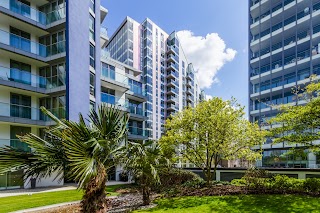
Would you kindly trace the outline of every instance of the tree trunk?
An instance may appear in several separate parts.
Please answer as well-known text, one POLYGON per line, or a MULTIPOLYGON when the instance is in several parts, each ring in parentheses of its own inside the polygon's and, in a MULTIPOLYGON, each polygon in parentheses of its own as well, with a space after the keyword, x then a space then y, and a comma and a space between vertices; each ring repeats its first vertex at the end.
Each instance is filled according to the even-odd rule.
POLYGON ((103 165, 99 165, 98 174, 96 177, 92 178, 89 182, 85 187, 85 194, 84 194, 81 202, 82 212, 85 213, 105 213, 107 210, 106 194, 105 189, 106 185, 107 177, 106 171, 103 165))
POLYGON ((209 186, 210 186, 211 180, 212 182, 211 168, 207 168, 206 181, 206 185, 209 186))
POLYGON ((149 205, 151 201, 150 198, 150 188, 148 186, 144 185, 142 187, 143 201, 143 205, 149 205))

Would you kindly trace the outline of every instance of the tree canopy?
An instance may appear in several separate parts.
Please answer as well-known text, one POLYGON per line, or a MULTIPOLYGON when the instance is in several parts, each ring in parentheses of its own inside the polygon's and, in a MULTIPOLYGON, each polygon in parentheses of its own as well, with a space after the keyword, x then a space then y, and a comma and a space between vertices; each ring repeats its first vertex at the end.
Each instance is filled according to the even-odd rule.
POLYGON ((315 140, 320 140, 320 99, 319 95, 320 89, 320 83, 316 81, 312 76, 311 79, 311 83, 306 86, 303 90, 299 89, 303 93, 297 94, 300 101, 301 105, 295 104, 296 105, 289 104, 277 106, 281 112, 274 118, 270 119, 269 124, 273 125, 270 131, 270 136, 274 138, 273 142, 276 143, 281 142, 285 142, 293 144, 301 144, 310 148, 320 148, 319 144, 315 143, 315 140))
POLYGON ((212 177, 211 168, 214 168, 214 174, 218 165, 222 160, 227 160, 245 158, 249 160, 255 160, 260 157, 260 153, 252 150, 251 148, 256 145, 260 145, 264 140, 265 133, 261 131, 256 123, 250 123, 245 117, 244 108, 239 105, 233 98, 231 101, 224 101, 220 98, 214 98, 207 101, 203 101, 194 108, 187 108, 180 112, 178 112, 171 118, 166 121, 166 134, 160 140, 160 142, 168 153, 178 153, 173 155, 175 161, 186 160, 202 169, 207 181, 211 181, 212 177))

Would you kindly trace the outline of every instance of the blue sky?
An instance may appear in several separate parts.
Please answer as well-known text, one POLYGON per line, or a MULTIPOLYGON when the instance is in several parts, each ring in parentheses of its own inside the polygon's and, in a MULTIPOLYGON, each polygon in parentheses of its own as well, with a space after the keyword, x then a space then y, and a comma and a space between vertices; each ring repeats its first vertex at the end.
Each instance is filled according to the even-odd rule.
MULTIPOLYGON (((111 35, 127 15, 141 23, 147 16, 167 32, 186 30, 192 31, 194 36, 205 36, 212 33, 217 33, 221 39, 225 42, 226 47, 237 51, 233 60, 226 62, 222 68, 218 72, 215 77, 219 79, 219 83, 212 84, 210 88, 204 88, 207 95, 222 97, 224 99, 229 99, 233 95, 243 105, 248 105, 248 55, 247 51, 248 27, 247 28, 248 16, 247 12, 248 4, 246 0, 163 0, 159 1, 153 0, 102 0, 102 5, 110 11, 104 23, 111 35)), ((189 48, 184 46, 184 49, 189 48)))

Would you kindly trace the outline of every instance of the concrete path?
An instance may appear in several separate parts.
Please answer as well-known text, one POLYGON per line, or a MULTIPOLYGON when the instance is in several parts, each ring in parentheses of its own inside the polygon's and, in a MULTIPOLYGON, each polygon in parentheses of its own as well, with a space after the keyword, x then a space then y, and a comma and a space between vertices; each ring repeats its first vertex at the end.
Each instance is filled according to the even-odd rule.
MULTIPOLYGON (((58 187, 44 187, 33 189, 20 189, 8 190, 0 191, 0 198, 5 197, 23 195, 28 195, 33 194, 50 192, 61 191, 72 190, 77 189, 77 184, 65 184, 65 185, 58 187)), ((128 182, 112 181, 110 181, 105 184, 107 185, 112 185, 129 184, 128 182)))

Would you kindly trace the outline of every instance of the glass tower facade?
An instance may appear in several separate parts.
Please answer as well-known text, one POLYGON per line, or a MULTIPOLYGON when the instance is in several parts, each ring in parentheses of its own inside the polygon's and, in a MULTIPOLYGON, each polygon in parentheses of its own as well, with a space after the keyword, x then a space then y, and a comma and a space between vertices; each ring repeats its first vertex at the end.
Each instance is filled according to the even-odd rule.
MULTIPOLYGON (((249 59, 249 108, 250 121, 254 122, 258 122, 262 129, 270 129, 267 121, 278 113, 275 105, 292 103, 298 105, 306 103, 302 100, 299 100, 298 95, 292 92, 292 88, 302 87, 310 81, 310 75, 320 75, 320 0, 249 0, 249 48, 250 52, 249 59)), ((263 145, 264 155, 263 159, 258 166, 291 167, 302 167, 317 168, 316 156, 310 152, 302 157, 297 155, 288 158, 285 153, 293 147, 297 147, 299 145, 289 145, 284 142, 279 144, 272 144, 272 139, 267 139, 265 144, 263 145)), ((305 150, 301 146, 300 149, 305 150)))

